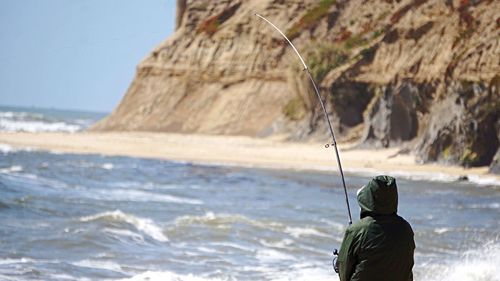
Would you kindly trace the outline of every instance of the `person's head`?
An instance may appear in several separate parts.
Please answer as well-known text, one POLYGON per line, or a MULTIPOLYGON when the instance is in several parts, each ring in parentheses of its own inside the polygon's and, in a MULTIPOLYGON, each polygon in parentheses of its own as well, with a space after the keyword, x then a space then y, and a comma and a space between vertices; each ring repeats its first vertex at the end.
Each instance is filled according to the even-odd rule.
POLYGON ((368 213, 375 214, 380 214, 384 215, 397 213, 398 199, 397 187, 395 178, 381 175, 373 178, 368 183, 358 190, 357 194, 357 198, 361 211, 361 217, 365 217, 368 213))

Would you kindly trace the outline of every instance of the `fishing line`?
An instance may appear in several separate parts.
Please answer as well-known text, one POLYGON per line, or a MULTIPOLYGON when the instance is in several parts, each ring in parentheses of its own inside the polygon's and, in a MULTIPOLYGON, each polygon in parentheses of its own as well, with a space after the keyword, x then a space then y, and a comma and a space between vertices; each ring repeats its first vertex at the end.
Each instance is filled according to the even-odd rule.
POLYGON ((296 48, 286 35, 275 25, 267 19, 261 15, 255 12, 255 15, 265 21, 281 34, 292 48, 299 58, 303 66, 303 71, 306 71, 307 75, 313 86, 322 109, 326 120, 328 125, 329 130, 332 140, 332 144, 326 144, 324 148, 328 148, 332 145, 335 149, 335 153, 344 191, 345 199, 348 213, 349 225, 352 224, 352 218, 349 203, 345 179, 340 158, 336 140, 330 119, 316 83, 314 80, 310 71, 304 60, 296 48))

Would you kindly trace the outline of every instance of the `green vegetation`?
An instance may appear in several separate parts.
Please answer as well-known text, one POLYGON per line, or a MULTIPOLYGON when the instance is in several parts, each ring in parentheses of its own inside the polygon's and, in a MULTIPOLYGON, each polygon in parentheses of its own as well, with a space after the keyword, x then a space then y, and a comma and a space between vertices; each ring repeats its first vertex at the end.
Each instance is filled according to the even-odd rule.
POLYGON ((360 35, 357 35, 347 38, 344 44, 345 48, 349 50, 356 47, 367 44, 368 42, 369 41, 360 35))
POLYGON ((475 165, 479 160, 478 154, 474 152, 469 149, 466 149, 460 158, 460 162, 465 166, 475 166, 475 165))
POLYGON ((307 29, 313 27, 317 24, 319 20, 328 14, 330 7, 337 1, 333 0, 321 0, 317 6, 306 12, 304 16, 286 32, 287 37, 291 40, 295 38, 300 34, 302 30, 307 29))
POLYGON ((329 72, 334 69, 347 62, 349 58, 348 53, 340 49, 338 49, 336 45, 329 43, 320 43, 314 47, 311 52, 308 59, 309 63, 309 67, 312 74, 319 84, 329 72))
POLYGON ((451 146, 446 147, 441 153, 443 159, 445 160, 449 160, 451 158, 452 154, 452 146, 450 145, 451 146))
POLYGON ((385 30, 385 28, 381 28, 377 30, 375 30, 372 34, 372 39, 375 39, 384 34, 385 30))
POLYGON ((283 109, 283 114, 288 118, 291 120, 295 121, 300 120, 305 117, 306 113, 306 110, 305 105, 303 101, 300 97, 295 97, 288 102, 283 109))

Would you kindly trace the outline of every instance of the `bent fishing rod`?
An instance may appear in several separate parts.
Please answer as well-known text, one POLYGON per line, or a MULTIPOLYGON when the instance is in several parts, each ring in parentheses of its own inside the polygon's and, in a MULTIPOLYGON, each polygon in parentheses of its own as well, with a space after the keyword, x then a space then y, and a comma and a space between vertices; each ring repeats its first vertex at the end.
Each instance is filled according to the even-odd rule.
MULTIPOLYGON (((341 162, 338 149, 336 140, 330 119, 326 110, 326 108, 322 99, 317 85, 314 80, 310 71, 304 60, 296 48, 286 35, 275 25, 267 19, 261 15, 255 12, 255 15, 265 21, 281 34, 292 48, 299 58, 303 66, 303 70, 307 73, 308 77, 312 84, 323 111, 325 118, 327 122, 332 141, 331 145, 334 147, 335 151, 336 158, 341 178, 344 191, 345 199, 348 213, 349 225, 352 224, 352 219, 345 180, 341 162)), ((325 147, 328 148, 331 144, 326 144, 325 147)))

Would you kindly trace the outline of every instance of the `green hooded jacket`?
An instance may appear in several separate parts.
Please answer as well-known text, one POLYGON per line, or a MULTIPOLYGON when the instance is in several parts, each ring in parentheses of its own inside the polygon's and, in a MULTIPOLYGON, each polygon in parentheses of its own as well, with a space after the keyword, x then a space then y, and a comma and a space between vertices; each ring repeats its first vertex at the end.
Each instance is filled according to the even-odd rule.
POLYGON ((361 210, 361 220, 353 224, 347 228, 339 254, 338 261, 340 281, 406 281, 413 280, 412 269, 414 263, 413 256, 415 247, 413 231, 409 223, 397 214, 398 198, 396 180, 388 176, 376 176, 368 184, 358 191, 357 199, 361 210))

